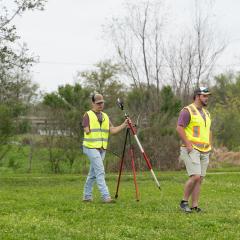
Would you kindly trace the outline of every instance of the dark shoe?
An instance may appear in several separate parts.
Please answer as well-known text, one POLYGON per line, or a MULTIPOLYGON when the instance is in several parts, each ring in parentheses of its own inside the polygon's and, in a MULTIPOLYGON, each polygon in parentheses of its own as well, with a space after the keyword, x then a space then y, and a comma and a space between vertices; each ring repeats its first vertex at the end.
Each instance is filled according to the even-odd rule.
POLYGON ((180 203, 180 209, 186 213, 191 213, 192 211, 189 206, 188 203, 188 201, 186 201, 182 200, 180 203))
POLYGON ((202 212, 202 209, 196 206, 197 207, 193 207, 190 209, 194 212, 202 212))
POLYGON ((94 200, 90 199, 84 199, 81 201, 88 203, 88 202, 92 202, 94 200))
POLYGON ((116 203, 116 201, 115 200, 111 198, 106 198, 108 199, 104 199, 103 202, 103 203, 108 204, 116 203))

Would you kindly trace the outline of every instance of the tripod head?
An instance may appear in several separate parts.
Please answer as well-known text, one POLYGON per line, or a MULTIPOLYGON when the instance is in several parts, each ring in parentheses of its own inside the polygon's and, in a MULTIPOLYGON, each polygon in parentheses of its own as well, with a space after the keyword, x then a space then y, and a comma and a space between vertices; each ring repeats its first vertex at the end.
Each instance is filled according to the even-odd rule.
POLYGON ((117 104, 120 109, 123 110, 124 110, 124 105, 123 101, 119 98, 117 100, 117 104))
MULTIPOLYGON (((124 109, 124 105, 123 101, 119 98, 117 100, 117 104, 119 108, 123 111, 124 109)), ((128 118, 129 117, 127 113, 125 111, 125 118, 128 118)))

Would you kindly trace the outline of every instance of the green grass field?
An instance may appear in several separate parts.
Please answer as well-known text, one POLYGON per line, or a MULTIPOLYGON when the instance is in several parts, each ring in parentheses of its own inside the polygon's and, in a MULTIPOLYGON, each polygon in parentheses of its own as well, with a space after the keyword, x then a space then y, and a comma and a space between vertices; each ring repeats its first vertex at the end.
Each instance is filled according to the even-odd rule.
MULTIPOLYGON (((162 190, 158 190, 153 181, 149 172, 137 176, 141 200, 136 203, 133 181, 130 175, 123 176, 121 183, 117 204, 102 204, 96 187, 94 194, 94 203, 83 203, 81 199, 85 177, 77 175, 46 175, 8 174, 0 176, 0 239, 65 239, 82 239, 86 240, 115 239, 192 239, 240 239, 240 195, 239 191, 240 181, 240 172, 231 172, 209 173, 203 185, 201 197, 201 206, 205 211, 201 213, 186 214, 181 212, 178 207, 179 202, 182 196, 182 191, 186 176, 184 172, 176 172, 164 173, 158 176, 161 182, 162 190)), ((116 175, 107 175, 107 180, 113 196, 116 184, 116 175)))

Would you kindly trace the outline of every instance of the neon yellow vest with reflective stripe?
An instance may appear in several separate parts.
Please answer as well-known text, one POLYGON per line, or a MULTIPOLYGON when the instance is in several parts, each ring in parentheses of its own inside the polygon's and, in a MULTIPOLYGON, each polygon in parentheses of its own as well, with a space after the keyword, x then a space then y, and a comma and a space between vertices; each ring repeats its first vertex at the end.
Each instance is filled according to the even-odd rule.
POLYGON ((101 126, 96 115, 92 110, 91 110, 87 112, 87 113, 89 117, 89 124, 90 132, 91 133, 87 134, 84 132, 83 146, 87 147, 88 148, 100 148, 107 149, 109 133, 109 125, 110 127, 109 119, 108 115, 106 113, 102 112, 102 122, 101 126))
POLYGON ((188 140, 192 142, 194 148, 198 150, 203 152, 207 152, 211 150, 210 139, 210 133, 211 121, 209 112, 205 109, 204 108, 202 109, 205 115, 206 119, 206 121, 204 121, 204 120, 200 113, 194 104, 188 105, 190 106, 184 107, 189 111, 191 119, 190 118, 190 122, 188 125, 185 129, 185 133, 188 140))

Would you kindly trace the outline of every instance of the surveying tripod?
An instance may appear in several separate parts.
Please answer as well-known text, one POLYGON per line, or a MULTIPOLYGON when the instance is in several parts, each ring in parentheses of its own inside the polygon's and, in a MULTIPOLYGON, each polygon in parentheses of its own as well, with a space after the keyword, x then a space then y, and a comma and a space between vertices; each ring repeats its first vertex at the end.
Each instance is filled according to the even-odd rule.
MULTIPOLYGON (((133 135, 142 154, 151 173, 159 189, 160 189, 160 184, 157 179, 152 168, 150 161, 145 152, 138 138, 136 130, 131 121, 127 113, 125 113, 125 118, 127 119, 128 127, 126 131, 126 133, 123 150, 121 159, 119 173, 115 198, 118 198, 118 193, 120 182, 121 176, 122 174, 123 164, 125 156, 125 152, 126 148, 127 140, 129 140, 130 146, 130 153, 132 164, 132 166, 134 181, 136 192, 136 200, 139 201, 139 195, 138 188, 136 180, 136 173, 134 159, 134 155, 133 146, 131 142, 131 137, 130 139, 131 134, 133 135)), ((125 109, 124 108, 123 103, 118 97, 117 102, 117 103, 121 110, 125 109)))

